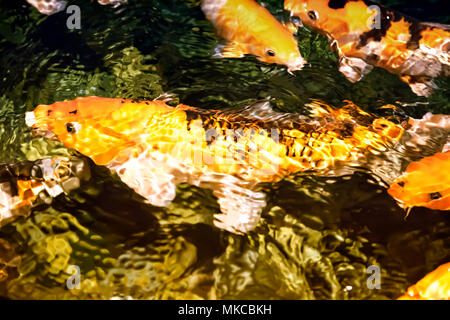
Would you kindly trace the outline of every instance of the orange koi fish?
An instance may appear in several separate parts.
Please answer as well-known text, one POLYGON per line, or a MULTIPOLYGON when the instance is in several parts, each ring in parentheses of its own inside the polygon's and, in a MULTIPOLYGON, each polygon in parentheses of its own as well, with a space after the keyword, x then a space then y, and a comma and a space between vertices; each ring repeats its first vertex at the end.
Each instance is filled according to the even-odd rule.
POLYGON ((287 66, 289 73, 303 68, 305 61, 302 57, 299 50, 297 41, 291 32, 273 17, 267 9, 261 6, 253 0, 203 0, 202 5, 202 9, 206 17, 215 27, 219 36, 228 41, 228 44, 224 46, 218 56, 229 58, 243 57, 246 53, 256 56, 260 61, 271 64, 273 63, 287 66))
MULTIPOLYGON (((51 15, 61 11, 65 9, 67 5, 67 1, 59 0, 25 0, 30 4, 36 8, 41 14, 51 15)), ((125 0, 98 0, 98 3, 102 5, 112 5, 113 7, 117 7, 122 4, 125 4, 129 1, 125 0)))
POLYGON ((450 26, 431 23, 424 23, 396 12, 391 11, 380 5, 368 0, 285 0, 284 5, 285 9, 291 12, 293 19, 313 28, 326 35, 336 46, 340 59, 339 70, 352 82, 358 81, 373 69, 373 66, 383 68, 394 74, 398 74, 402 80, 408 83, 414 93, 421 96, 429 96, 436 87, 432 80, 437 76, 450 76, 450 26))
POLYGON ((450 210, 450 151, 439 153, 432 156, 421 159, 420 161, 411 163, 407 168, 404 174, 394 181, 388 190, 389 194, 398 201, 399 205, 407 210, 415 206, 425 207, 436 210, 450 210))
POLYGON ((34 161, 30 161, 14 164, 0 164, 0 227, 8 223, 18 216, 28 216, 32 207, 39 203, 38 196, 47 203, 53 198, 63 193, 67 193, 79 187, 81 181, 87 181, 90 177, 90 171, 85 159, 60 157, 56 157, 34 161))
POLYGON ((276 182, 293 173, 311 171, 323 173, 345 164, 358 163, 371 154, 380 154, 398 141, 405 131, 400 125, 364 112, 349 102, 346 107, 336 110, 318 102, 311 104, 312 111, 309 117, 293 114, 278 113, 272 110, 267 102, 258 103, 237 112, 193 108, 185 105, 171 107, 163 101, 138 101, 116 98, 87 97, 46 105, 40 105, 32 112, 26 113, 26 123, 38 133, 47 137, 53 135, 67 147, 76 149, 99 165, 104 165, 114 172, 129 186, 155 206, 167 206, 174 198, 177 184, 183 182, 211 189, 218 200, 222 213, 215 215, 215 226, 240 234, 253 229, 259 221, 260 214, 266 203, 261 187, 263 182, 276 182))
POLYGON ((450 300, 450 263, 447 263, 440 266, 436 269, 427 275, 416 284, 410 287, 406 293, 402 296, 397 299, 402 300, 450 300))

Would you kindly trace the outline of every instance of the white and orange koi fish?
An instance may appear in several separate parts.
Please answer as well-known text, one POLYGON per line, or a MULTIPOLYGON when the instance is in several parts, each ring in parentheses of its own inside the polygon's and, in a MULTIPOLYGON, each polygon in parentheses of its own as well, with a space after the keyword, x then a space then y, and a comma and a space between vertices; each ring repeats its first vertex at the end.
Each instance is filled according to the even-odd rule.
POLYGON ((432 79, 441 76, 450 76, 450 26, 433 23, 425 23, 386 8, 374 2, 367 0, 284 0, 284 6, 295 20, 313 28, 326 35, 337 49, 340 59, 340 65, 339 70, 352 82, 358 81, 372 70, 374 66, 383 68, 392 73, 399 75, 402 80, 408 83, 414 93, 421 96, 429 96, 436 87, 432 79))

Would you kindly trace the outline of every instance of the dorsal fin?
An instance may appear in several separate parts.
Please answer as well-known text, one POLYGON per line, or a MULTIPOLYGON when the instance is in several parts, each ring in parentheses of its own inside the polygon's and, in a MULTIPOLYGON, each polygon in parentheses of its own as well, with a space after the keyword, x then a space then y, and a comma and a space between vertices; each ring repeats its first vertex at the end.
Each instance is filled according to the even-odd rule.
POLYGON ((172 93, 162 93, 154 99, 154 101, 158 101, 169 102, 175 99, 176 97, 176 95, 172 93))
POLYGON ((261 101, 256 101, 256 102, 245 107, 240 111, 241 115, 256 119, 263 120, 265 120, 272 116, 275 112, 272 108, 269 100, 259 100, 261 101))
POLYGON ((261 120, 263 121, 273 119, 277 115, 282 113, 275 112, 272 108, 270 104, 270 99, 263 99, 265 100, 260 100, 248 105, 243 107, 233 108, 227 108, 222 111, 221 114, 232 116, 237 116, 250 119, 261 120))
POLYGON ((431 27, 438 28, 442 29, 446 31, 450 31, 450 25, 446 24, 443 24, 431 22, 423 22, 420 24, 431 27))

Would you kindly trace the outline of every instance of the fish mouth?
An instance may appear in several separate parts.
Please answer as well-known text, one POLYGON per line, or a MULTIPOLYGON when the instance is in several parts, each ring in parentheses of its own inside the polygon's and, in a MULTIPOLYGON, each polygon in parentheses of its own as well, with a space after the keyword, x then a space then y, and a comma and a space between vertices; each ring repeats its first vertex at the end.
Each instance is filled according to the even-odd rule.
POLYGON ((32 127, 37 123, 37 121, 35 116, 34 111, 30 111, 32 112, 26 112, 25 115, 25 122, 27 126, 32 127))
POLYGON ((287 65, 288 67, 287 71, 289 72, 292 76, 294 71, 298 71, 302 70, 307 62, 306 60, 302 58, 298 58, 295 62, 287 65))
POLYGON ((41 136, 48 139, 56 139, 56 135, 45 126, 46 127, 41 127, 37 126, 38 121, 37 120, 33 111, 29 112, 26 112, 25 117, 25 121, 26 125, 32 129, 33 135, 36 135, 41 136))

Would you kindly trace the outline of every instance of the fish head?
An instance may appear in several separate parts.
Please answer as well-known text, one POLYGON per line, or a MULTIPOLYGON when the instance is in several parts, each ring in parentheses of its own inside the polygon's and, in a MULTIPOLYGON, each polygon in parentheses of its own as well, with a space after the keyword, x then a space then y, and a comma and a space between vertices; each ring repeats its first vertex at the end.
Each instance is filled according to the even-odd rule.
POLYGON ((306 63, 306 61, 302 56, 298 47, 298 43, 295 37, 286 29, 284 30, 273 30, 274 35, 266 34, 268 36, 263 38, 261 43, 258 46, 254 53, 260 61, 271 64, 285 65, 288 69, 289 72, 297 71, 302 69, 306 63), (278 39, 275 41, 272 39, 278 39))
POLYGON ((375 19, 380 13, 380 7, 370 6, 363 1, 354 1, 344 0, 340 1, 318 0, 285 0, 284 4, 284 8, 291 13, 291 19, 294 23, 307 25, 335 39, 345 36, 356 36, 368 31, 376 26, 375 19))
POLYGON ((393 141, 398 141, 404 133, 404 128, 399 125, 387 119, 383 118, 378 118, 373 121, 372 126, 371 126, 374 131, 375 132, 379 134, 380 136, 389 138, 393 141))
POLYGON ((450 151, 442 153, 438 153, 432 156, 424 158, 417 162, 412 162, 407 168, 404 174, 395 180, 388 189, 388 193, 398 202, 400 206, 407 210, 413 207, 419 206, 435 210, 450 210, 450 176, 448 173, 450 169, 450 151))
POLYGON ((434 270, 428 274, 414 285, 408 288, 407 292, 402 296, 397 299, 402 300, 446 300, 450 299, 450 263, 445 263, 434 270))
POLYGON ((106 164, 116 157, 120 151, 135 144, 132 137, 138 134, 145 126, 148 119, 144 112, 152 112, 151 108, 144 109, 141 105, 130 100, 94 97, 85 97, 69 101, 57 102, 50 105, 38 105, 33 112, 26 112, 26 123, 39 135, 50 138, 55 138, 68 148, 72 148, 89 157, 97 164, 106 164))
POLYGON ((284 4, 284 8, 291 13, 291 19, 293 23, 298 24, 304 24, 311 27, 318 29, 324 29, 324 22, 330 20, 330 14, 334 14, 333 13, 328 4, 329 0, 285 0, 284 4))
POLYGON ((250 33, 253 35, 248 42, 250 49, 250 53, 256 56, 261 61, 265 63, 283 65, 287 66, 289 72, 301 70, 306 63, 300 52, 297 39, 293 33, 294 31, 289 29, 287 25, 284 25, 277 20, 267 12, 268 21, 267 19, 265 23, 254 24, 250 33))

